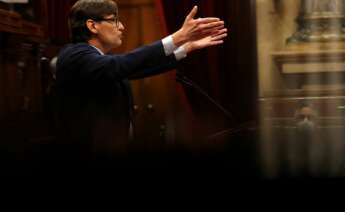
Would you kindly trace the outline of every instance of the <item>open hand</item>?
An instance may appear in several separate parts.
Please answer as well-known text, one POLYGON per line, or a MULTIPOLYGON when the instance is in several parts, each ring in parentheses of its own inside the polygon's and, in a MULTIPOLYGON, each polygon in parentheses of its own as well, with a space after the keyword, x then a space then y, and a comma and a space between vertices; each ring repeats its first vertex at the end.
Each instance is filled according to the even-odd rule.
POLYGON ((197 6, 194 6, 190 13, 186 17, 182 27, 177 32, 173 34, 173 38, 175 45, 179 46, 182 45, 187 42, 198 40, 202 38, 206 37, 214 33, 214 31, 218 30, 222 30, 224 27, 224 21, 221 21, 219 18, 213 17, 202 18, 194 19, 195 15, 197 14, 198 8, 197 6))
POLYGON ((220 30, 219 30, 210 35, 205 37, 198 40, 187 42, 184 46, 185 49, 187 53, 188 53, 195 50, 204 48, 217 45, 223 44, 224 41, 223 40, 226 36, 227 38, 227 29, 225 28, 220 30))

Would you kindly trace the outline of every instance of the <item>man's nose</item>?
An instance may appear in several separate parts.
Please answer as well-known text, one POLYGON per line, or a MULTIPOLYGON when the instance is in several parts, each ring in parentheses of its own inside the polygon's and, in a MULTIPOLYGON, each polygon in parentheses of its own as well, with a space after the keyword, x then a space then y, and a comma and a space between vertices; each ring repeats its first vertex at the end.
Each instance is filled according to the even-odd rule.
POLYGON ((125 28, 123 24, 121 23, 123 22, 119 22, 119 26, 118 29, 122 31, 126 29, 125 28))

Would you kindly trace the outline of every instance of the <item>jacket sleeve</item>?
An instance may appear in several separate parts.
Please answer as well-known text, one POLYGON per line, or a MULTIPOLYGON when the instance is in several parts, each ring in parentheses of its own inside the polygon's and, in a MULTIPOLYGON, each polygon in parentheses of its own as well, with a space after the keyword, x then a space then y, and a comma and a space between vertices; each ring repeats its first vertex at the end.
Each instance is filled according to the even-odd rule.
POLYGON ((144 46, 126 54, 118 55, 100 55, 93 47, 85 46, 76 50, 69 54, 61 54, 61 61, 65 61, 65 66, 69 69, 73 69, 74 74, 76 74, 82 79, 95 81, 102 80, 121 80, 127 78, 137 78, 155 75, 161 73, 166 70, 168 70, 175 66, 177 62, 174 55, 166 56, 164 50, 161 40, 148 45, 144 46))
POLYGON ((141 69, 137 71, 133 74, 129 76, 130 81, 131 80, 134 80, 149 77, 166 72, 166 71, 174 69, 177 67, 177 63, 176 59, 174 55, 170 55, 172 56, 167 56, 164 60, 166 61, 161 61, 161 64, 157 65, 152 65, 145 69, 141 69))

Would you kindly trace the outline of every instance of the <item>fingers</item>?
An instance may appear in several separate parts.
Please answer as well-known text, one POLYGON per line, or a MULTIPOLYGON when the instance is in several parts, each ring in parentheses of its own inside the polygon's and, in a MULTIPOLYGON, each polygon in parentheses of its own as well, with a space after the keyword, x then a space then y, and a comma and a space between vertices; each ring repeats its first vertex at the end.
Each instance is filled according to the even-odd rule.
POLYGON ((203 29, 202 30, 201 29, 202 35, 206 36, 207 35, 211 35, 218 34, 220 31, 225 29, 224 26, 225 25, 218 25, 220 26, 215 26, 211 28, 203 29))
POLYGON ((203 48, 211 46, 219 45, 224 43, 223 39, 228 36, 227 35, 227 34, 225 30, 223 30, 222 33, 217 34, 219 35, 213 36, 209 36, 203 39, 198 41, 199 42, 196 42, 200 44, 199 48, 203 48))
POLYGON ((205 18, 200 18, 196 19, 197 24, 206 24, 214 22, 216 22, 220 21, 220 19, 215 17, 209 17, 205 18))
POLYGON ((216 29, 224 27, 224 21, 216 21, 218 22, 213 22, 206 24, 201 24, 200 27, 201 28, 204 30, 213 29, 218 28, 216 29))
POLYGON ((222 34, 227 34, 227 30, 228 32, 227 28, 223 28, 225 29, 218 30, 214 32, 211 36, 214 37, 218 36, 222 34))
POLYGON ((213 46, 219 45, 224 43, 224 41, 222 40, 216 40, 214 41, 209 41, 206 43, 204 43, 204 45, 199 46, 198 49, 201 49, 213 46))
POLYGON ((209 43, 209 46, 214 46, 219 45, 224 43, 224 41, 222 40, 218 40, 220 41, 214 41, 209 43))
POLYGON ((219 30, 225 29, 224 28, 224 21, 219 21, 211 23, 207 24, 203 24, 196 27, 198 28, 196 28, 199 34, 199 36, 205 36, 212 35, 219 32, 219 30))
POLYGON ((227 33, 223 33, 212 37, 211 41, 212 40, 213 41, 218 41, 224 39, 226 36, 227 38, 227 33))
POLYGON ((198 7, 196 6, 194 6, 190 13, 187 15, 187 19, 193 19, 197 13, 198 9, 198 7))

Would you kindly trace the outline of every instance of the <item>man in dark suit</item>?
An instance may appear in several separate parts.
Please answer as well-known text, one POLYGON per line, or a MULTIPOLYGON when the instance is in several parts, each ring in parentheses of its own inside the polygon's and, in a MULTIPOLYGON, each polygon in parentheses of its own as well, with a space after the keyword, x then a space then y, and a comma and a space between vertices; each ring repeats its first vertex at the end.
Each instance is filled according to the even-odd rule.
POLYGON ((132 96, 128 80, 146 77, 161 73, 175 67, 178 61, 187 56, 191 51, 223 43, 227 30, 224 26, 224 22, 216 18, 205 18, 193 19, 197 12, 196 6, 187 17, 181 29, 164 39, 142 47, 126 54, 116 55, 110 55, 111 51, 122 44, 122 36, 125 28, 118 18, 118 9, 116 3, 111 0, 80 0, 71 8, 70 19, 70 25, 72 33, 73 44, 67 45, 59 54, 57 64, 57 85, 59 128, 59 144, 66 159, 89 160, 107 159, 113 162, 115 157, 125 155, 131 123, 132 109, 132 96))

